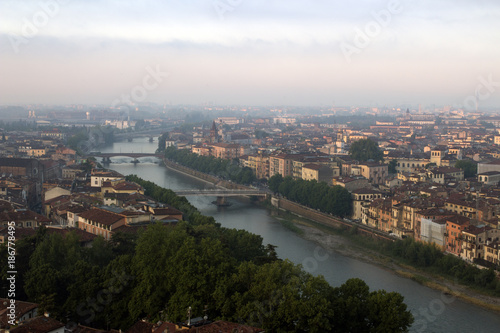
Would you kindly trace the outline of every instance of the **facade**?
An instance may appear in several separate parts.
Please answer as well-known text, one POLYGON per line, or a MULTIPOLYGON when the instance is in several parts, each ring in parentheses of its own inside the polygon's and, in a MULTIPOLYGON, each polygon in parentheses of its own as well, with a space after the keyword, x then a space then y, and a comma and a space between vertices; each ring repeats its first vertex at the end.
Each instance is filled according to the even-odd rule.
POLYGON ((480 182, 481 182, 486 185, 495 185, 499 184, 500 180, 500 171, 488 171, 490 172, 485 172, 477 175, 479 183, 480 182))
POLYGON ((455 213, 459 215, 468 217, 468 218, 472 219, 476 218, 476 202, 474 201, 468 201, 450 198, 445 201, 445 206, 444 208, 455 213))
POLYGON ((500 160, 496 160, 496 161, 487 162, 483 163, 478 163, 478 171, 477 169, 478 174, 487 173, 485 172, 495 171, 500 172, 500 160))
POLYGON ((197 154, 201 156, 213 156, 217 158, 225 159, 229 159, 229 160, 237 158, 241 156, 241 146, 237 144, 225 143, 213 143, 209 144, 199 144, 192 147, 192 153, 197 154))
POLYGON ((280 174, 284 177, 289 176, 293 176, 293 155, 283 154, 277 155, 269 155, 269 178, 276 174, 280 174))
POLYGON ((103 238, 107 240, 111 239, 112 232, 119 227, 126 224, 126 216, 108 211, 103 209, 95 208, 80 213, 78 217, 78 228, 80 229, 98 236, 102 236, 103 238))
POLYGON ((370 183, 380 185, 384 183, 388 175, 388 165, 381 163, 360 163, 359 166, 361 170, 361 175, 367 179, 370 183))
POLYGON ((500 241, 496 241, 492 242, 487 242, 484 246, 484 259, 487 261, 497 265, 500 265, 500 241))
MULTIPOLYGON (((477 227, 473 225, 472 224, 462 232, 463 241, 462 244, 462 254, 464 258, 469 261, 473 261, 475 259, 484 259, 484 245, 488 236, 492 236, 494 233, 489 234, 492 230, 492 228, 487 226, 483 227, 477 227)), ((496 230, 496 240, 498 240, 498 231, 500 230, 496 230)))
POLYGON ((353 200, 353 210, 352 219, 356 220, 358 219, 362 219, 363 207, 374 200, 382 198, 382 194, 378 191, 373 189, 367 188, 361 188, 354 190, 351 192, 353 200))
POLYGON ((264 179, 269 178, 269 156, 262 154, 256 154, 254 155, 249 155, 248 157, 248 161, 247 166, 252 169, 252 170, 256 176, 257 179, 264 179))
POLYGON ((428 218, 421 218, 420 223, 420 240, 427 243, 432 243, 438 246, 442 249, 444 249, 446 240, 445 236, 446 230, 446 225, 445 221, 441 220, 435 220, 428 218))
POLYGON ((108 181, 121 179, 125 177, 119 173, 115 171, 94 171, 93 169, 91 176, 91 187, 102 187, 104 182, 108 181))
POLYGON ((345 188, 350 192, 357 189, 370 187, 370 185, 367 179, 363 177, 352 177, 338 176, 340 177, 335 177, 334 176, 332 185, 334 186, 337 185, 345 188))
POLYGON ((470 219, 464 216, 456 215, 452 217, 445 219, 446 227, 446 243, 445 245, 446 251, 457 256, 462 256, 462 251, 463 237, 462 233, 465 229, 469 227, 470 223, 470 219))
POLYGON ((302 173, 301 178, 305 180, 315 180, 319 182, 324 182, 330 185, 332 184, 333 170, 329 167, 325 165, 313 164, 307 164, 302 167, 302 173))

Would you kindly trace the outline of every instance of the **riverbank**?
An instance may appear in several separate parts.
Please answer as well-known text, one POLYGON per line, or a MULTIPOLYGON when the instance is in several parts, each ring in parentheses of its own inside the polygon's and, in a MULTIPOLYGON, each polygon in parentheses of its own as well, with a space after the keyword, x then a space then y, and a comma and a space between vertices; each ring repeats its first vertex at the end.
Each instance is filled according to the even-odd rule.
MULTIPOLYGON (((369 249, 353 242, 351 233, 355 233, 357 228, 351 231, 341 230, 332 226, 327 226, 318 221, 311 220, 274 207, 269 202, 264 205, 272 211, 272 215, 285 227, 303 238, 319 244, 328 251, 334 251, 351 258, 377 265, 378 266, 399 276, 411 279, 425 286, 442 292, 450 297, 456 297, 475 305, 484 308, 500 313, 500 298, 495 297, 482 294, 465 286, 457 284, 440 276, 431 274, 406 265, 398 260, 384 255, 371 249, 369 249)), ((196 179, 216 185, 212 182, 210 182, 191 173, 196 172, 171 162, 165 167, 196 179)))
POLYGON ((411 279, 425 286, 442 292, 450 297, 456 297, 475 305, 495 312, 500 313, 500 298, 483 294, 476 291, 468 287, 449 280, 441 276, 437 276, 404 264, 400 261, 354 243, 347 235, 341 234, 334 230, 330 230, 326 227, 319 227, 314 221, 310 221, 301 217, 296 216, 291 218, 291 222, 300 229, 299 235, 304 238, 320 245, 328 251, 333 251, 352 258, 371 263, 390 271, 399 276, 411 279))

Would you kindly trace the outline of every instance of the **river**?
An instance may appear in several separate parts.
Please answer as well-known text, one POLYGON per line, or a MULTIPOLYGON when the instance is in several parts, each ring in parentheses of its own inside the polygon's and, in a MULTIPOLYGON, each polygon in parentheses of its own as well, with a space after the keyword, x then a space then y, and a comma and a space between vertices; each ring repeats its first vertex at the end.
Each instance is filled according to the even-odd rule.
MULTIPOLYGON (((350 278, 359 277, 369 285, 371 290, 383 289, 400 293, 405 297, 405 302, 416 318, 411 332, 500 332, 500 315, 445 295, 440 292, 421 285, 411 280, 400 277, 378 266, 332 252, 328 253, 312 241, 306 240, 286 228, 274 218, 269 210, 246 201, 230 198, 231 206, 221 208, 211 204, 214 198, 198 196, 187 197, 203 214, 213 216, 223 227, 243 229, 262 236, 265 244, 277 245, 277 252, 280 258, 288 259, 297 264, 303 264, 305 269, 314 275, 323 275, 332 286, 338 286, 350 278)), ((135 174, 160 186, 174 190, 199 189, 210 187, 210 185, 196 179, 158 165, 153 158, 145 158, 135 165, 126 157, 116 157, 108 167, 125 175, 135 174)), ((117 142, 108 146, 101 147, 101 152, 114 153, 126 152, 151 153, 157 149, 157 141, 149 142, 147 138, 126 142, 117 142)))

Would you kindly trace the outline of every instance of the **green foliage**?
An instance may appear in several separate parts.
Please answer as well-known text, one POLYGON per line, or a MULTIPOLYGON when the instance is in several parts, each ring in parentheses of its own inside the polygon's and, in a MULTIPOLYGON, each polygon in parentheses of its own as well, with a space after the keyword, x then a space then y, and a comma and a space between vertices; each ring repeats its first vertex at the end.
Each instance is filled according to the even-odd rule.
POLYGON ((394 292, 388 293, 383 290, 375 291, 370 293, 368 287, 365 282, 359 279, 350 279, 341 286, 335 289, 335 299, 334 312, 337 319, 335 322, 335 330, 341 332, 406 332, 413 322, 413 317, 404 303, 404 298, 399 294, 394 292))
POLYGON ((180 150, 174 147, 170 147, 165 150, 165 157, 180 164, 201 172, 213 175, 242 184, 249 184, 256 180, 254 173, 249 167, 242 167, 238 165, 237 161, 232 161, 211 156, 202 156, 194 154, 187 150, 180 150))
MULTIPOLYGON (((363 281, 349 281, 338 289, 331 286, 320 276, 316 278, 291 262, 278 260, 274 245, 263 246, 262 237, 240 230, 221 228, 212 218, 204 217, 196 209, 166 190, 132 176, 154 195, 165 199, 183 209, 194 222, 180 222, 174 227, 167 227, 161 224, 150 225, 145 231, 136 236, 116 234, 109 243, 98 237, 91 248, 82 247, 76 234, 69 234, 64 238, 57 234, 47 235, 43 229, 27 241, 19 240, 19 249, 33 249, 32 255, 27 255, 25 250, 20 254, 29 263, 23 285, 29 300, 40 303, 40 309, 49 311, 53 317, 63 321, 67 319, 97 328, 111 327, 126 330, 136 321, 146 317, 153 322, 158 320, 183 321, 186 317, 186 310, 190 305, 194 314, 201 314, 206 306, 211 320, 223 319, 260 326, 270 332, 336 332, 352 326, 352 330, 381 332, 390 331, 402 331, 411 323, 412 318, 399 294, 380 291, 370 293, 363 281), (345 318, 356 318, 360 323, 344 323, 345 318)), ((480 277, 481 282, 486 282, 491 278, 489 273, 480 277)), ((0 252, 5 255, 5 245, 0 252)))
POLYGON ((76 133, 68 139, 68 146, 72 149, 80 153, 79 149, 82 142, 83 142, 89 139, 89 137, 86 131, 82 129, 76 133))
POLYGON ((418 242, 411 238, 407 238, 403 240, 398 240, 394 242, 387 242, 381 243, 362 236, 358 236, 364 238, 360 243, 367 247, 371 247, 383 253, 402 260, 406 263, 419 268, 428 270, 455 280, 466 285, 485 291, 492 295, 500 296, 500 281, 491 270, 478 268, 453 255, 444 253, 435 245, 418 242))
POLYGON ((137 131, 145 128, 146 126, 147 128, 148 123, 146 123, 144 119, 141 119, 137 120, 135 124, 135 128, 133 128, 137 131))
POLYGON ((360 161, 366 161, 370 160, 377 161, 383 161, 383 152, 379 149, 378 144, 370 139, 362 139, 357 141, 353 142, 349 150, 349 155, 354 159, 360 161))
POLYGON ((8 121, 0 120, 0 128, 1 128, 6 131, 32 131, 36 130, 36 123, 33 121, 21 120, 9 122, 8 121))
POLYGON ((271 177, 268 182, 271 190, 280 194, 286 198, 311 208, 320 210, 320 211, 342 217, 349 216, 352 211, 352 198, 349 192, 344 188, 340 186, 330 186, 323 182, 318 182, 314 180, 308 181, 301 179, 294 180, 292 177, 288 176, 284 178, 278 174, 271 177))
POLYGON ((261 139, 269 137, 270 135, 266 132, 262 130, 255 130, 254 134, 257 139, 261 139))
POLYGON ((276 174, 269 178, 268 184, 269 188, 275 193, 278 193, 279 189, 280 186, 283 181, 283 178, 281 174, 276 174))
POLYGON ((463 170, 464 172, 464 177, 466 178, 473 177, 477 175, 477 163, 471 160, 460 160, 455 163, 455 167, 463 170))
POLYGON ((167 132, 168 133, 163 133, 162 135, 158 137, 158 147, 156 151, 158 153, 163 152, 165 149, 166 145, 166 141, 169 137, 169 133, 167 132))
POLYGON ((391 160, 388 165, 388 172, 392 174, 396 174, 397 172, 396 168, 397 166, 397 160, 391 160))

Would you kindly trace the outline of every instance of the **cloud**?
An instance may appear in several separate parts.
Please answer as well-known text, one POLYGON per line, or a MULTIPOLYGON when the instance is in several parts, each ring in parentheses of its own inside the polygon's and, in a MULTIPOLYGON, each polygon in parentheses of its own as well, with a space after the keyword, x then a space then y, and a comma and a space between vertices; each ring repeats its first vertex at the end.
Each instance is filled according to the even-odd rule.
POLYGON ((12 36, 23 37, 23 25, 33 21, 33 16, 43 10, 39 4, 57 0, 0 2, 0 75, 9 79, 0 84, 0 89, 5 92, 0 103, 73 100, 106 103, 141 80, 143 68, 158 64, 172 71, 172 78, 148 97, 157 101, 168 99, 180 103, 208 100, 259 104, 286 100, 300 104, 356 103, 401 101, 446 103, 473 89, 478 76, 492 73, 500 78, 498 65, 500 32, 500 1, 423 1, 401 0, 402 12, 392 16, 389 24, 347 63, 339 47, 342 42, 352 43, 358 30, 364 31, 368 23, 375 21, 373 12, 386 11, 389 1, 277 1, 249 0, 220 2, 236 4, 221 18, 214 6, 218 1, 185 0, 167 1, 92 1, 74 0, 60 6, 56 13, 15 51, 11 44, 12 36))

